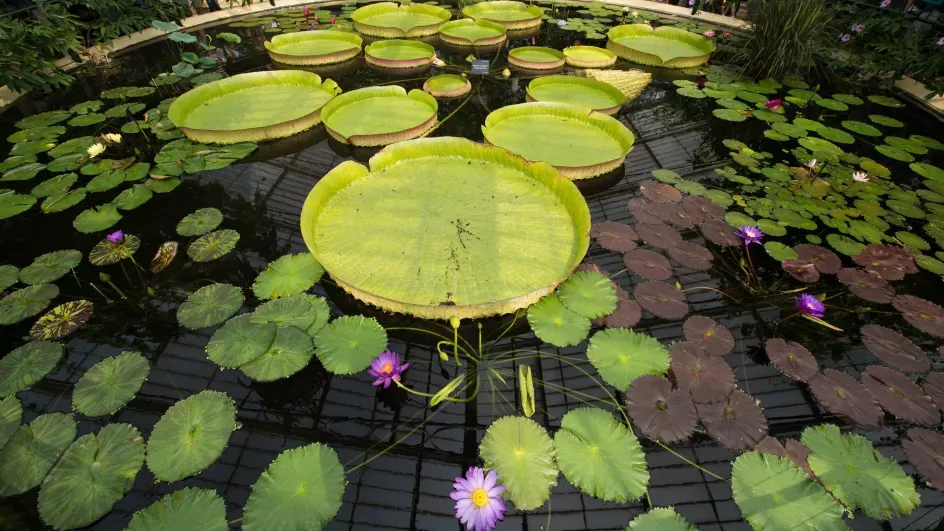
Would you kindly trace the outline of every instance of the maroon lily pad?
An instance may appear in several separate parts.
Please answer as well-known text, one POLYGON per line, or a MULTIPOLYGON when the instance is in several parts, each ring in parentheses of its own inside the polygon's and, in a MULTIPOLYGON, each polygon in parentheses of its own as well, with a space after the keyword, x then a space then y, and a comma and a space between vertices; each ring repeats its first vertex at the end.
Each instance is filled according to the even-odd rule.
POLYGON ((697 223, 703 223, 710 220, 723 220, 725 213, 724 208, 712 201, 704 197, 698 196, 686 196, 681 203, 682 208, 686 211, 689 217, 695 219, 697 223))
POLYGON ((735 375, 723 358, 708 356, 701 347, 689 342, 678 342, 669 347, 671 359, 670 367, 678 388, 689 393, 695 403, 705 403, 718 402, 727 398, 735 387, 735 375))
POLYGON ((672 248, 668 249, 668 253, 673 260, 686 267, 696 270, 704 271, 710 269, 712 265, 713 256, 709 250, 703 246, 691 241, 682 241, 672 248))
POLYGON ((890 303, 895 293, 893 287, 877 273, 865 269, 843 268, 838 273, 838 280, 849 287, 850 291, 857 296, 867 301, 884 304, 890 303))
POLYGON ((931 369, 931 359, 924 353, 920 347, 898 332, 879 325, 870 324, 862 327, 860 331, 863 343, 869 351, 887 365, 908 372, 925 372, 931 369))
POLYGON ((808 244, 800 244, 793 247, 793 249, 797 254, 799 259, 811 263, 821 274, 836 274, 842 267, 841 259, 835 253, 830 250, 818 245, 808 244))
POLYGON ((766 437, 768 428, 767 420, 762 410, 752 397, 739 390, 735 390, 725 401, 708 404, 698 404, 697 409, 699 417, 706 428, 708 433, 724 446, 732 450, 750 450, 766 437))
POLYGON ((793 439, 786 440, 786 447, 780 443, 777 439, 771 436, 766 436, 754 449, 759 452, 778 456, 789 459, 798 467, 804 470, 812 479, 815 475, 810 468, 807 461, 808 456, 812 453, 805 445, 793 439))
POLYGON ((683 324, 683 333, 685 340, 701 347, 706 355, 722 356, 732 351, 735 344, 734 338, 729 329, 706 316, 691 316, 683 324))
POLYGON ((944 372, 932 372, 926 376, 922 384, 924 390, 939 409, 944 409, 944 372))
POLYGON ((688 394, 679 390, 672 390, 672 384, 666 378, 650 374, 646 374, 635 380, 626 393, 627 412, 633 421, 647 437, 668 443, 686 439, 693 434, 698 418, 694 404, 688 394))
POLYGON ((661 221, 657 223, 639 223, 635 225, 636 232, 644 242, 652 246, 664 249, 670 249, 682 241, 682 237, 677 231, 661 221))
POLYGON ((805 283, 812 283, 819 280, 819 272, 811 262, 799 259, 788 259, 782 261, 781 265, 784 271, 791 275, 795 279, 805 283))
POLYGON ((607 316, 602 319, 602 325, 608 328, 630 328, 637 324, 641 318, 641 309, 638 303, 632 300, 620 300, 615 311, 611 315, 607 316))
POLYGON ((900 295, 895 297, 892 301, 893 306, 900 311, 905 319, 912 325, 926 333, 940 338, 944 338, 944 308, 932 302, 910 295, 900 295))
POLYGON ((674 187, 668 184, 657 182, 653 180, 645 180, 640 183, 640 191, 646 198, 655 203, 676 203, 681 201, 683 197, 682 193, 674 187))
POLYGON ((820 404, 831 413, 857 426, 868 428, 878 427, 882 421, 882 410, 876 400, 863 385, 850 375, 833 369, 826 369, 823 373, 813 378, 809 382, 810 389, 820 404))
POLYGON ((861 253, 853 258, 855 262, 864 268, 877 274, 886 280, 902 280, 906 274, 918 273, 918 269, 911 254, 899 246, 887 244, 873 244, 868 245, 861 253))
POLYGON ((658 317, 666 319, 682 319, 688 312, 689 308, 683 293, 673 286, 664 282, 652 281, 646 281, 635 286, 634 293, 636 300, 642 308, 658 317))
POLYGON ((876 365, 868 367, 861 377, 863 384, 875 398, 884 409, 893 415, 906 421, 929 426, 936 426, 941 420, 941 414, 928 395, 916 384, 903 374, 887 367, 876 365))
POLYGON ((701 225, 701 230, 706 239, 720 246, 738 246, 743 244, 743 240, 738 235, 735 228, 723 221, 717 220, 709 220, 701 225))
POLYGON ((642 198, 634 198, 629 200, 628 205, 630 213, 636 220, 642 223, 660 223, 661 221, 657 214, 657 209, 654 203, 642 198))
POLYGON ((908 431, 908 440, 903 441, 902 446, 910 464, 935 488, 944 491, 944 435, 923 428, 913 428, 908 431))
POLYGON ((611 251, 620 252, 624 252, 631 251, 637 247, 636 242, 639 238, 635 231, 631 226, 620 223, 608 221, 593 224, 590 231, 590 236, 603 248, 611 251))
POLYGON ((664 203, 655 211, 658 217, 663 221, 684 229, 692 229, 702 222, 695 219, 684 209, 680 203, 664 203))
POLYGON ((766 341, 765 348, 769 359, 780 371, 790 378, 803 382, 808 382, 819 374, 819 366, 814 356, 800 344, 776 338, 766 341))
POLYGON ((665 257, 658 253, 644 249, 637 249, 627 252, 623 255, 624 263, 629 270, 647 279, 654 280, 666 280, 672 276, 671 264, 665 257))

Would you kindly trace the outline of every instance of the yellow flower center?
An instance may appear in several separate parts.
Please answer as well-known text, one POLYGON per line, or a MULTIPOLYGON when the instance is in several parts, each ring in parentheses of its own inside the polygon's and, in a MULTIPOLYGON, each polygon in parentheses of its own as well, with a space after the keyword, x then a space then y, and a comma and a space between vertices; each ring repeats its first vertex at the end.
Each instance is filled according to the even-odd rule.
POLYGON ((471 499, 473 504, 476 508, 482 508, 488 505, 488 496, 486 491, 482 488, 478 488, 473 491, 471 495, 471 499))
POLYGON ((388 363, 385 364, 381 366, 381 372, 385 373, 389 373, 391 372, 393 368, 392 364, 388 363))

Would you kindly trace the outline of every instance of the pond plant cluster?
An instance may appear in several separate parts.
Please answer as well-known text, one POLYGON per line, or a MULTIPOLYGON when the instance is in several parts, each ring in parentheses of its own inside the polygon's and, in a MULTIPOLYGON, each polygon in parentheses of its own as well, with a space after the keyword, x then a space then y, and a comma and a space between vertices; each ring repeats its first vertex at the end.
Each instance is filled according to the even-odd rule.
MULTIPOLYGON (((930 136, 894 134, 906 124, 891 115, 904 104, 889 96, 834 93, 795 77, 754 81, 728 66, 707 63, 724 33, 600 3, 533 5, 500 1, 474 4, 456 13, 436 4, 343 4, 339 10, 286 9, 228 24, 275 35, 264 45, 278 69, 227 77, 215 68, 213 39, 180 32, 175 24, 154 22, 173 42, 198 46, 148 86, 110 88, 97 99, 20 119, 1 169, 0 218, 73 214, 73 230, 102 237, 92 248, 53 250, 23 264, 0 264, 0 325, 24 332, 24 340, 0 359, 0 497, 37 491, 37 510, 45 525, 62 530, 93 525, 127 494, 143 466, 160 482, 175 483, 201 473, 219 458, 239 425, 237 403, 225 393, 209 389, 179 400, 164 413, 145 439, 135 425, 115 422, 78 438, 75 415, 49 412, 26 423, 18 393, 38 383, 59 364, 69 337, 80 333, 102 305, 140 304, 166 288, 180 330, 213 330, 204 350, 207 360, 256 382, 281 381, 316 363, 337 377, 366 373, 377 388, 401 390, 439 410, 475 401, 481 392, 516 386, 515 413, 496 419, 484 430, 475 464, 454 481, 455 518, 469 531, 500 527, 507 511, 548 511, 553 487, 564 480, 587 496, 615 504, 645 499, 645 513, 626 517, 627 530, 694 530, 673 507, 655 507, 649 499, 650 472, 644 448, 659 448, 729 486, 742 516, 755 529, 846 529, 855 515, 886 521, 908 515, 921 505, 920 484, 944 490, 944 436, 940 432, 944 377, 926 346, 944 339, 944 307, 900 287, 912 275, 944 275, 944 171, 936 165, 944 144, 930 136), (148 241, 121 229, 123 216, 164 194, 172 194, 189 175, 237 164, 268 142, 296 135, 317 126, 345 150, 372 149, 368 164, 344 161, 314 184, 301 211, 300 232, 310 252, 285 255, 268 263, 249 286, 201 279, 183 291, 172 281, 181 272, 224 258, 240 245, 241 236, 215 207, 201 208, 179 219, 174 240, 148 241), (653 171, 626 206, 635 223, 593 222, 580 187, 621 174, 636 137, 615 115, 650 82, 650 71, 603 70, 621 62, 674 70, 679 104, 701 106, 715 123, 743 122, 763 128, 764 146, 726 138, 731 162, 709 179, 694 181, 666 168, 653 171), (836 421, 806 427, 798 440, 771 437, 766 414, 724 358, 737 347, 733 331, 708 316, 693 314, 686 294, 710 290, 744 308, 775 307, 784 317, 764 328, 764 353, 771 364, 811 395, 836 421), (428 137, 474 96, 475 85, 509 78, 512 70, 529 82, 527 101, 492 109, 481 125, 484 144, 457 137, 428 137), (428 320, 429 327, 406 329, 432 342, 449 382, 429 394, 413 389, 402 378, 414 363, 389 348, 389 338, 405 329, 384 318, 392 313, 428 320), (883 325, 866 324, 855 336, 879 361, 857 377, 822 366, 818 341, 831 341, 854 316, 870 313, 901 324, 908 336, 883 325), (362 53, 372 69, 389 76, 444 71, 410 92, 393 82, 348 91, 329 72, 362 53), (725 478, 690 461, 671 445, 704 436, 739 454, 725 478), (558 386, 533 373, 528 360, 554 359, 592 379, 605 399, 558 386), (553 433, 534 420, 540 390, 565 393, 581 404, 563 415, 553 433), (914 477, 857 431, 887 425, 899 431, 914 477), (510 46, 546 28, 567 28, 604 46, 510 46), (326 298, 310 293, 316 283, 329 284, 384 313, 337 315, 326 298), (477 80, 465 63, 448 64, 438 47, 508 59, 477 80), (526 325, 538 339, 570 353, 508 349, 502 340, 526 325), (636 326, 645 319, 679 323, 685 340, 666 345, 636 326), (709 271, 721 284, 683 287, 669 280, 688 271, 709 271), (611 276, 586 259, 588 253, 621 255, 625 269, 611 276), (507 316, 498 340, 482 341, 482 318, 507 316), (88 298, 61 299, 72 281, 88 286, 88 298), (796 342, 796 322, 806 323, 818 339, 796 342), (99 271, 95 281, 74 274, 85 260, 99 271), (643 279, 628 290, 613 281, 623 272, 643 279), (194 87, 178 97, 161 97, 178 85, 194 87), (582 74, 560 76, 566 65, 582 74)), ((225 501, 211 489, 185 487, 134 513, 127 529, 323 529, 340 511, 350 469, 327 443, 313 442, 282 452, 255 481, 238 522, 227 522, 225 501)), ((80 416, 108 418, 134 399, 151 371, 151 360, 130 349, 88 368, 72 389, 71 406, 80 416)), ((218 33, 224 44, 242 41, 235 33, 218 33)))

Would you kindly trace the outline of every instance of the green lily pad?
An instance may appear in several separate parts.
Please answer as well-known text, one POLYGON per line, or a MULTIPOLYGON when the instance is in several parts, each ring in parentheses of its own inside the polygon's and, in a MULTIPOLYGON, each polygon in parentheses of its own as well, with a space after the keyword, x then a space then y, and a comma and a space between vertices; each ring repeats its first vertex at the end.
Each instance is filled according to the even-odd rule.
POLYGON ((0 265, 0 291, 4 290, 18 282, 19 274, 20 269, 12 265, 7 264, 3 265, 0 265))
POLYGON ((320 531, 339 512, 346 483, 345 472, 334 449, 320 443, 312 443, 282 453, 271 463, 254 486, 243 511, 243 530, 248 531, 274 531, 278 529, 301 529, 320 531))
POLYGON ((48 153, 50 156, 57 159, 66 155, 79 154, 86 155, 89 147, 97 142, 96 138, 91 136, 84 136, 68 140, 51 149, 48 153))
POLYGON ((726 121, 737 122, 742 122, 746 120, 746 116, 737 111, 730 109, 724 108, 719 109, 714 109, 712 112, 713 115, 718 118, 726 121))
POLYGON ((765 235, 770 236, 777 237, 786 235, 787 231, 784 226, 772 220, 766 219, 761 219, 757 221, 757 225, 765 235))
POLYGON ((141 184, 135 184, 130 188, 126 189, 119 194, 114 200, 114 204, 118 209, 125 210, 132 210, 144 204, 152 198, 153 192, 148 188, 141 184))
POLYGON ((696 531, 698 530, 685 519, 676 513, 673 508, 655 507, 647 512, 636 517, 628 523, 627 531, 696 531))
POLYGON ((825 125, 819 122, 804 118, 801 117, 794 119, 793 123, 809 131, 819 131, 826 127, 825 125))
POLYGON ((841 125, 846 129, 853 132, 864 136, 877 137, 882 136, 882 132, 873 126, 863 122, 848 120, 850 121, 843 121, 841 125))
POLYGON ((40 127, 32 128, 18 131, 8 136, 7 141, 12 143, 16 143, 34 141, 55 141, 61 135, 65 133, 66 128, 62 126, 42 126, 40 127))
POLYGON ((206 347, 207 356, 213 362, 225 368, 236 368, 257 359, 268 351, 276 336, 277 325, 270 322, 254 322, 250 314, 243 314, 229 320, 213 334, 206 347))
POLYGON ((0 181, 20 181, 29 180, 35 177, 40 172, 46 168, 45 164, 34 162, 30 162, 16 167, 3 173, 2 177, 0 177, 0 181))
POLYGON ((527 317, 529 324, 537 337, 543 341, 559 347, 577 345, 587 337, 591 324, 590 320, 565 307, 556 293, 544 297, 528 309, 527 317))
POLYGON ((928 149, 922 145, 909 139, 895 136, 888 136, 884 139, 887 144, 912 154, 923 155, 928 153, 928 149))
POLYGON ((175 403, 155 424, 147 445, 147 466, 159 481, 174 482, 196 474, 208 467, 219 457, 227 445, 231 434, 236 428, 236 407, 232 399, 224 393, 206 390, 175 403))
POLYGON ((716 104, 726 109, 734 111, 741 111, 748 110, 750 107, 746 104, 740 101, 732 99, 725 98, 716 100, 716 104))
POLYGON ((608 412, 600 408, 586 407, 569 411, 561 420, 561 427, 554 438, 558 466, 568 481, 590 496, 607 501, 625 502, 638 499, 646 493, 650 476, 643 451, 636 437, 628 431, 625 425, 618 421, 608 412))
POLYGON ((125 531, 228 531, 229 527, 226 517, 225 503, 215 490, 187 487, 166 495, 153 504, 135 513, 125 531))
POLYGON ((680 95, 685 97, 698 99, 702 99, 706 98, 706 94, 701 90, 697 88, 693 87, 683 87, 677 89, 676 92, 680 95))
POLYGON ((34 140, 36 141, 31 141, 14 144, 9 153, 11 155, 17 156, 22 155, 33 155, 45 152, 50 150, 57 145, 55 142, 46 140, 34 140))
POLYGON ((828 127, 826 127, 818 132, 822 137, 833 142, 844 144, 851 144, 855 142, 855 140, 853 136, 839 129, 828 127))
MULTIPOLYGON (((838 156, 843 154, 843 150, 831 142, 818 138, 808 137, 798 139, 799 144, 813 152, 814 154, 821 152, 829 156, 838 156)), ((821 134, 825 127, 821 127, 815 131, 821 134)))
POLYGON ((176 230, 179 235, 184 236, 201 236, 217 228, 223 220, 223 215, 217 208, 202 208, 184 217, 178 224, 176 230))
POLYGON ((154 87, 136 87, 127 86, 123 87, 118 87, 106 90, 101 93, 100 96, 105 99, 118 99, 141 98, 152 94, 156 91, 154 87))
POLYGON ((192 242, 188 248, 187 253, 190 258, 197 262, 208 262, 222 257, 229 253, 235 246, 238 241, 240 236, 237 231, 229 229, 225 229, 208 233, 201 236, 192 242))
POLYGON ((910 168, 918 174, 933 181, 944 182, 944 169, 922 162, 917 162, 909 165, 910 168))
POLYGON ((494 469, 505 487, 503 497, 511 501, 517 509, 523 511, 536 509, 544 504, 550 496, 551 488, 557 484, 558 469, 555 460, 555 449, 553 443, 544 428, 528 418, 516 416, 506 416, 494 421, 488 428, 479 447, 480 454, 487 468, 494 469))
POLYGON ((63 110, 56 110, 33 115, 20 120, 13 125, 19 129, 27 129, 53 125, 66 120, 71 116, 71 112, 63 110))
POLYGON ((20 270, 20 281, 28 285, 44 284, 55 281, 71 271, 74 267, 78 266, 83 257, 81 252, 74 250, 63 250, 49 253, 39 256, 28 266, 20 270))
POLYGON ((913 481, 893 458, 885 458, 874 449, 871 442, 864 436, 852 433, 842 434, 837 426, 831 425, 810 426, 803 431, 801 440, 812 452, 807 459, 808 465, 829 492, 852 510, 861 509, 867 516, 880 520, 892 519, 909 514, 921 503, 913 481))
POLYGON ((361 316, 342 316, 330 323, 319 332, 315 340, 317 356, 327 370, 335 374, 352 374, 365 370, 373 359, 386 349, 388 339, 386 331, 375 319, 361 316))
POLYGON ((73 227, 80 232, 85 233, 89 233, 98 232, 110 228, 120 220, 122 216, 114 205, 110 204, 106 204, 98 207, 89 208, 78 215, 73 222, 73 227))
POLYGON ((614 328, 597 332, 591 337, 587 351, 588 360, 600 374, 605 382, 619 389, 626 389, 638 378, 645 374, 664 375, 669 367, 670 361, 668 350, 657 340, 645 334, 622 328, 614 328))
POLYGON ((20 425, 16 432, 0 452, 0 496, 6 497, 21 494, 39 485, 62 454, 75 438, 77 431, 76 421, 70 415, 63 413, 51 413, 37 417, 28 424, 20 425))
POLYGON ((795 138, 799 138, 807 136, 807 130, 794 124, 784 123, 775 123, 770 127, 774 130, 787 136, 795 138))
POLYGON ((866 97, 872 102, 883 106, 895 108, 902 107, 903 105, 900 101, 894 98, 886 96, 876 95, 870 95, 866 97))
POLYGON ((222 323, 234 315, 244 303, 244 297, 240 288, 229 284, 215 283, 201 288, 190 295, 177 309, 177 319, 181 326, 191 329, 207 328, 222 323))
POLYGON ((17 430, 22 420, 23 408, 16 396, 9 396, 0 400, 0 449, 1 451, 17 430))
POLYGON ((273 299, 284 296, 299 294, 311 288, 324 275, 324 270, 314 257, 309 253, 286 255, 270 263, 264 271, 257 277, 252 287, 253 292, 259 299, 273 299))
POLYGON ((913 203, 906 201, 890 199, 885 202, 885 205, 889 208, 905 217, 917 219, 923 219, 926 217, 926 213, 913 203))
POLYGON ((885 166, 873 160, 866 158, 861 158, 859 166, 869 174, 888 178, 891 174, 891 171, 885 166))
POLYGON ((899 128, 904 126, 904 122, 893 118, 882 115, 869 115, 869 119, 874 123, 884 126, 888 127, 899 128))
POLYGON ((734 499, 745 518, 754 529, 814 529, 818 531, 846 531, 848 527, 843 520, 843 510, 827 493, 802 470, 787 458, 753 451, 741 455, 735 461, 732 468, 731 487, 734 499))
POLYGON ((884 239, 884 232, 877 227, 863 220, 849 220, 848 225, 849 229, 848 234, 856 239, 872 243, 881 243, 884 239))
POLYGON ((669 184, 673 184, 677 183, 681 181, 681 177, 677 172, 667 169, 658 169, 652 171, 651 174, 655 179, 661 182, 669 184))
POLYGON ((833 233, 831 233, 826 236, 826 240, 829 245, 839 253, 854 257, 861 253, 865 247, 864 245, 852 239, 842 235, 833 233))
POLYGON ((128 103, 118 105, 107 110, 104 115, 110 118, 117 118, 133 116, 142 111, 147 107, 141 103, 128 103))
POLYGON ((915 261, 918 266, 932 273, 940 275, 944 275, 944 262, 936 258, 922 254, 915 256, 915 261))
POLYGON ((17 215, 30 209, 37 201, 36 197, 30 195, 11 193, 8 190, 7 193, 0 193, 0 220, 8 218, 17 215))
POLYGON ((612 313, 616 309, 617 301, 617 295, 612 283, 605 275, 592 271, 581 271, 574 274, 558 286, 557 295, 564 307, 583 317, 592 319, 603 317, 612 313))
POLYGON ((769 241, 763 245, 767 252, 774 260, 781 261, 799 258, 798 254, 791 248, 779 242, 773 241, 769 241))
POLYGON ((834 94, 831 99, 850 105, 860 105, 864 103, 864 100, 856 96, 847 94, 834 94))
MULTIPOLYGON (((755 118, 762 120, 769 123, 783 123, 787 122, 787 118, 781 114, 771 111, 764 109, 756 109, 751 112, 755 118)), ((759 106, 762 104, 758 104, 759 106)))
POLYGON ((56 529, 72 529, 89 525, 105 515, 132 487, 134 480, 144 461, 145 446, 144 441, 137 429, 129 424, 107 424, 96 434, 87 434, 81 437, 68 448, 43 482, 38 497, 38 508, 42 521, 56 529))
POLYGON ((0 397, 6 397, 25 389, 39 381, 57 365, 62 356, 63 349, 60 344, 47 341, 32 341, 13 350, 0 359, 0 397))
POLYGON ((89 159, 88 155, 84 153, 75 153, 73 154, 65 155, 50 162, 47 166, 48 171, 53 172, 74 171, 82 167, 89 159))
POLYGON ((36 162, 38 159, 36 155, 16 155, 8 158, 2 162, 0 162, 0 173, 4 173, 12 169, 25 164, 36 162))
POLYGON ((67 174, 57 175, 41 183, 33 188, 30 193, 33 196, 42 198, 66 191, 77 181, 78 177, 75 173, 69 173, 67 174))
POLYGON ((253 323, 272 323, 279 327, 286 326, 292 326, 310 334, 310 330, 319 331, 327 322, 330 315, 326 304, 320 297, 304 294, 284 297, 267 302, 259 307, 251 314, 253 323))
POLYGON ((35 340, 56 340, 71 334, 91 317, 93 310, 93 304, 86 300, 77 300, 58 305, 42 316, 31 326, 29 338, 35 340))
POLYGON ((765 103, 768 99, 764 96, 753 92, 747 91, 737 91, 736 94, 737 97, 745 101, 752 103, 765 103))
POLYGON ((87 114, 77 116, 68 121, 68 125, 72 127, 81 127, 88 126, 104 122, 108 118, 105 114, 99 113, 89 113, 87 114))
POLYGON ((895 232, 895 237, 904 244, 904 246, 926 251, 931 249, 930 245, 927 241, 913 233, 904 231, 895 232))
POLYGON ((725 221, 730 225, 735 227, 752 226, 756 224, 755 220, 749 216, 740 212, 730 211, 725 214, 725 221))
POLYGON ((704 196, 707 194, 707 189, 700 183, 693 181, 684 180, 676 184, 675 187, 680 191, 691 195, 704 196))
POLYGON ((97 193, 112 190, 124 182, 124 174, 118 171, 110 171, 98 175, 86 183, 85 187, 88 192, 97 193))
POLYGON ((89 417, 112 415, 131 400, 140 389, 149 374, 150 368, 149 361, 138 352, 127 351, 118 355, 104 359, 87 370, 75 385, 72 397, 73 409, 89 417))
POLYGON ((833 99, 825 98, 820 98, 815 100, 816 104, 827 109, 835 111, 846 111, 849 109, 848 105, 839 101, 833 99))
POLYGON ((175 177, 159 179, 148 179, 144 184, 155 193, 166 193, 172 191, 181 184, 181 180, 175 177))
POLYGON ((921 135, 910 135, 908 139, 914 142, 929 149, 940 150, 944 150, 944 143, 936 139, 921 135))
POLYGON ((85 114, 97 111, 101 109, 104 104, 101 100, 91 100, 84 102, 80 103, 73 106, 69 109, 69 112, 75 114, 85 114))
POLYGON ((51 300, 58 296, 59 290, 55 284, 38 284, 17 290, 0 300, 0 325, 10 325, 36 315, 48 306, 51 300))
POLYGON ((240 366, 240 370, 254 380, 268 382, 273 381, 293 375, 308 365, 314 353, 314 347, 311 337, 304 331, 292 326, 278 327, 273 341, 262 355, 240 366))

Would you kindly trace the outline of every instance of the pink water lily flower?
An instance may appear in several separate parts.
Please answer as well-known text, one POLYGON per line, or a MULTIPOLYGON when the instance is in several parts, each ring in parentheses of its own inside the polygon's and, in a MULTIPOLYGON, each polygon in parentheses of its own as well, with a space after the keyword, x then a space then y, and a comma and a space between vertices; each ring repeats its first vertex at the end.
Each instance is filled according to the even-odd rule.
POLYGON ((860 23, 861 24, 854 24, 850 29, 854 32, 861 32, 865 29, 865 25, 860 23))
POLYGON ((688 4, 690 7, 695 5, 695 0, 689 0, 688 4))
POLYGON ((455 518, 459 519, 468 531, 489 531, 494 528, 499 520, 503 520, 504 514, 507 508, 501 496, 506 487, 497 485, 497 475, 494 469, 485 474, 482 468, 470 467, 465 476, 455 478, 454 490, 449 496, 457 502, 455 506, 456 513, 455 518))
POLYGON ((942 37, 938 40, 937 44, 940 46, 944 46, 944 37, 942 37))
POLYGON ((882 0, 881 4, 880 5, 881 8, 885 8, 889 6, 891 4, 891 0, 882 0))
POLYGON ((308 6, 304 6, 301 10, 304 15, 307 16, 309 13, 309 8, 308 6))
POLYGON ((336 17, 332 16, 330 18, 330 22, 331 24, 335 24, 336 20, 336 17))
POLYGON ((106 236, 107 241, 113 244, 121 244, 124 240, 124 235, 123 231, 119 230, 118 231, 111 233, 106 236))
POLYGON ((723 32, 722 37, 726 39, 727 38, 728 38, 732 35, 731 32, 723 32))
POLYGON ((859 182, 869 182, 870 180, 866 172, 854 172, 852 176, 854 181, 859 182))
POLYGON ((780 109, 780 108, 782 104, 782 99, 774 99, 772 100, 768 100, 765 104, 765 108, 769 109, 773 109, 775 110, 780 109))
POLYGON ((819 299, 812 295, 808 294, 803 294, 795 298, 796 308, 803 314, 819 319, 823 317, 825 313, 825 306, 819 299))
POLYGON ((712 30, 707 30, 702 34, 706 37, 714 37, 716 36, 716 32, 712 30))
POLYGON ((848 42, 851 38, 851 34, 845 33, 847 34, 843 34, 840 39, 843 43, 848 42))
POLYGON ((392 382, 401 380, 401 375, 410 365, 410 363, 401 364, 401 357, 395 352, 388 350, 380 354, 376 359, 372 361, 367 373, 376 378, 372 385, 377 386, 383 385, 384 389, 389 388, 392 382))

